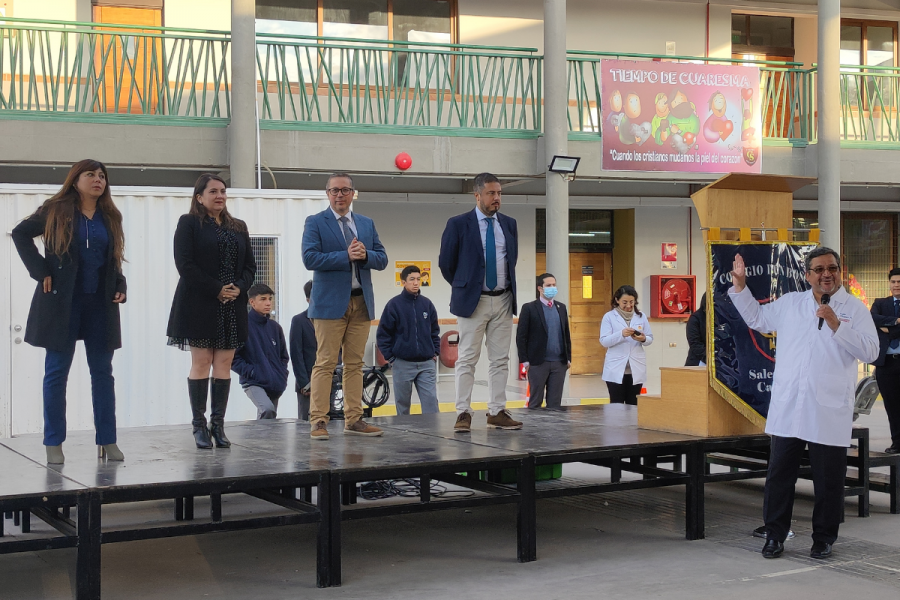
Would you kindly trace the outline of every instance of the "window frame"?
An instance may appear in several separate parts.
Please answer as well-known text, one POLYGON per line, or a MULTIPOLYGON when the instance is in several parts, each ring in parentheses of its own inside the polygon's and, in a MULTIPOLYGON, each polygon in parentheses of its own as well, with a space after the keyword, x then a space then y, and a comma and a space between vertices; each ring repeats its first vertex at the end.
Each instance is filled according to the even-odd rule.
POLYGON ((865 19, 847 19, 841 18, 840 26, 859 26, 861 29, 861 46, 860 63, 859 67, 862 69, 872 65, 867 65, 868 43, 867 31, 868 27, 888 27, 892 29, 893 33, 893 68, 898 66, 898 21, 885 21, 865 19))
POLYGON ((794 16, 782 15, 766 15, 753 13, 733 12, 731 17, 741 16, 745 17, 747 40, 749 43, 751 37, 750 18, 752 17, 769 16, 790 19, 791 25, 791 47, 768 46, 745 44, 736 44, 732 43, 732 54, 758 54, 785 57, 789 57, 792 61, 796 55, 795 44, 795 36, 796 22, 794 16))

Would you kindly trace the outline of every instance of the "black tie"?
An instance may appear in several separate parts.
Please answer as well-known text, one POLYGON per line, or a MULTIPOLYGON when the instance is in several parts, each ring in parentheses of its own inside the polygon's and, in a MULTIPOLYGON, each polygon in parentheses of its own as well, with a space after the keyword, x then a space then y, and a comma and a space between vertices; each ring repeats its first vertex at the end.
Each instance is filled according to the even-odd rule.
MULTIPOLYGON (((894 307, 894 317, 900 317, 900 300, 894 299, 893 305, 894 307)), ((890 344, 890 348, 895 350, 900 348, 900 339, 893 339, 890 344)))

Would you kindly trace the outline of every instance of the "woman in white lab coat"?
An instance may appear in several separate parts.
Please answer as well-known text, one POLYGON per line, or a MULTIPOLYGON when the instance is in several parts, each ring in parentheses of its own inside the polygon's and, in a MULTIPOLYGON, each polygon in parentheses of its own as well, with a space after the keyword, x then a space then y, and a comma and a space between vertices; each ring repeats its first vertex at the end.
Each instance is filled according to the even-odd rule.
POLYGON ((625 284, 615 291, 612 305, 614 309, 603 316, 600 332, 600 343, 607 348, 602 377, 607 384, 611 403, 637 404, 637 398, 646 379, 646 358, 644 347, 652 343, 653 337, 647 317, 638 310, 638 295, 634 287, 625 284))

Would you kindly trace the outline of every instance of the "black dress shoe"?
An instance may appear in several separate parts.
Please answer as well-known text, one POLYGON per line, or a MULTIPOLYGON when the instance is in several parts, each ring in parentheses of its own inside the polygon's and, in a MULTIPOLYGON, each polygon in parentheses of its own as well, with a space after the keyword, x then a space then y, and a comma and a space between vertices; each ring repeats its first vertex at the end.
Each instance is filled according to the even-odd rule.
POLYGON ((773 539, 767 539, 767 540, 762 550, 762 554, 764 558, 778 558, 783 553, 784 549, 783 543, 773 539))
POLYGON ((885 453, 890 454, 896 454, 900 453, 900 445, 896 444, 892 444, 892 445, 884 450, 885 453))
POLYGON ((814 542, 811 548, 810 553, 810 557, 816 559, 824 559, 828 557, 832 554, 832 544, 823 542, 814 542))

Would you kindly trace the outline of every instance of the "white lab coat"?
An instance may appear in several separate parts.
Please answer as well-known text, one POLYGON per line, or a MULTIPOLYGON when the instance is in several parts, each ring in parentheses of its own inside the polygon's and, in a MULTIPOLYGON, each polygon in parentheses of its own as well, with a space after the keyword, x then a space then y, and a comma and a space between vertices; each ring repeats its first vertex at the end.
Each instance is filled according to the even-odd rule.
POLYGON ((736 294, 732 286, 728 295, 749 327, 763 333, 777 332, 776 360, 766 430, 768 434, 799 439, 826 445, 850 447, 855 389, 857 378, 857 360, 868 364, 878 357, 879 343, 873 319, 865 305, 842 288, 832 296, 830 305, 841 322, 835 333, 825 324, 818 330, 818 318, 814 316, 818 306, 811 291, 788 293, 770 304, 760 305, 747 288, 736 294))
POLYGON ((630 327, 626 322, 624 318, 614 309, 604 315, 601 324, 599 341, 607 350, 601 379, 605 381, 621 384, 625 373, 626 365, 630 364, 633 383, 638 384, 646 382, 646 358, 644 347, 652 343, 653 337, 649 322, 645 313, 641 315, 633 314, 630 327), (630 337, 622 337, 622 330, 628 327, 642 332, 646 337, 645 342, 639 342, 630 337))

